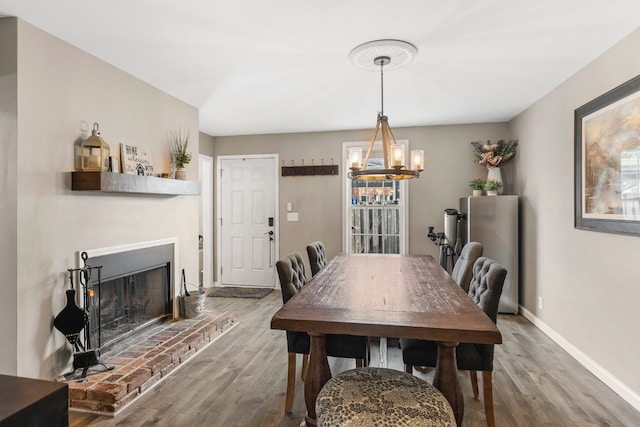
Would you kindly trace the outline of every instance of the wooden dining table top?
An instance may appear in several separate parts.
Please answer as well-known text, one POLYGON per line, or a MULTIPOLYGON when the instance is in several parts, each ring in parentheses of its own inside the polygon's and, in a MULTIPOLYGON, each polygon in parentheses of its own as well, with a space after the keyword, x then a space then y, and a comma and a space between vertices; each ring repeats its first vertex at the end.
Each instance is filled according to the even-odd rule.
POLYGON ((501 334, 494 323, 454 281, 431 255, 349 254, 342 253, 336 256, 272 317, 271 328, 291 331, 423 339, 446 342, 464 342, 490 344, 500 344, 502 340, 501 334))

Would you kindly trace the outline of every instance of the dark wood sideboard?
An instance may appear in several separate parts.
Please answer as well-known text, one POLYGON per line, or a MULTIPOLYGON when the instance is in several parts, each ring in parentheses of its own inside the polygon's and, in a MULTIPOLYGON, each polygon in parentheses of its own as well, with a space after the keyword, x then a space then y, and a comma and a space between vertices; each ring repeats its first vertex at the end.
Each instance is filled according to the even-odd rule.
POLYGON ((64 383, 11 376, 0 375, 0 427, 38 427, 42 426, 55 427, 68 427, 68 386, 64 383))

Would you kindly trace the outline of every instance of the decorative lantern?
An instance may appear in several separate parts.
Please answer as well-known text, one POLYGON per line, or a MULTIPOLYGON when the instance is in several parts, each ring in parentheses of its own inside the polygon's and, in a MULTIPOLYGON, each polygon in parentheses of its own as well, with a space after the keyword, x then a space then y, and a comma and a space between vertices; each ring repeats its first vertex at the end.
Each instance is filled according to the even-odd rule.
POLYGON ((95 121, 91 136, 82 142, 81 147, 81 171, 109 171, 109 163, 110 149, 108 144, 101 138, 99 130, 99 124, 95 121))

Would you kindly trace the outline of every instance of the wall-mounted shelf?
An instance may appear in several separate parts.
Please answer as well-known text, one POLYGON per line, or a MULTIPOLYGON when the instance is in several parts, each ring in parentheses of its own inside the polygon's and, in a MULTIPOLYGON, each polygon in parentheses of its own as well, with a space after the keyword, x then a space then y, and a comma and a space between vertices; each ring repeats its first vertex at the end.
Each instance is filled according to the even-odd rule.
POLYGON ((99 172, 71 172, 71 189, 75 191, 93 191, 117 193, 148 194, 165 195, 200 195, 200 182, 164 178, 98 171, 99 172))
POLYGON ((338 175, 338 165, 313 165, 311 166, 282 166, 282 176, 299 176, 322 175, 338 175))

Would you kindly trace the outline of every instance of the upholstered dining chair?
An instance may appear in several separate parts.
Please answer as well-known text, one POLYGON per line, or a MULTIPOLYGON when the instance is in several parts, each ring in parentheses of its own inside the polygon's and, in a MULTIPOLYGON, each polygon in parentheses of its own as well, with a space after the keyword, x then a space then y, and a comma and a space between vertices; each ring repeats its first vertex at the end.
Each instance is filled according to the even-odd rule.
MULTIPOLYGON (((469 370, 475 400, 479 399, 477 376, 477 371, 482 371, 483 381, 483 396, 486 419, 489 427, 495 426, 492 389, 492 379, 494 348, 493 344, 460 343, 456 349, 457 366, 459 370, 469 370)), ((468 294, 493 322, 497 322, 498 305, 507 271, 497 262, 486 257, 479 257, 473 265, 473 273, 468 294)), ((437 344, 431 341, 408 339, 400 339, 405 370, 408 374, 413 372, 413 366, 424 366, 435 367, 437 358, 437 344)))
POLYGON ((455 282, 463 288, 465 292, 469 292, 469 286, 473 273, 472 269, 474 264, 479 257, 483 255, 483 247, 481 243, 477 242, 468 242, 463 248, 458 259, 455 264, 452 271, 451 276, 455 282))
MULTIPOLYGON (((304 332, 286 331, 288 358, 288 367, 287 386, 285 402, 285 413, 291 413, 295 386, 296 364, 297 354, 303 354, 303 363, 300 377, 304 379, 308 362, 308 358, 310 347, 310 336, 304 332)), ((300 253, 295 252, 276 262, 276 266, 282 291, 283 304, 300 291, 307 282, 304 263, 300 253)), ((368 338, 364 337, 345 335, 326 335, 326 348, 328 356, 344 358, 351 358, 356 359, 356 368, 363 367, 366 359, 368 338)))
POLYGON ((312 277, 316 275, 327 263, 325 249, 324 244, 320 241, 315 241, 309 244, 308 244, 306 248, 312 273, 312 277))

